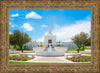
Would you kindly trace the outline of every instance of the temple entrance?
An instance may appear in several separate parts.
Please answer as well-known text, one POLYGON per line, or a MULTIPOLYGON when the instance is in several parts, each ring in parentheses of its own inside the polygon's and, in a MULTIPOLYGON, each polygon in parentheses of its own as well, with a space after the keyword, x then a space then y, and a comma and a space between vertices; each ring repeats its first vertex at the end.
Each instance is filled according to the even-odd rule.
POLYGON ((52 40, 48 40, 48 43, 52 43, 52 40))

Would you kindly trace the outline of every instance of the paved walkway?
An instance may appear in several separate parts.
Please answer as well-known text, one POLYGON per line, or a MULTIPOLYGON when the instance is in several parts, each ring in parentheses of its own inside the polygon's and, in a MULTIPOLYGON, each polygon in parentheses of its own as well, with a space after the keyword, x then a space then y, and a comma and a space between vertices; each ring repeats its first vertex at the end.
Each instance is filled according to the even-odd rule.
MULTIPOLYGON (((50 62, 55 63, 76 63, 65 59, 64 56, 55 57, 51 57, 39 56, 35 56, 35 58, 24 62, 47 62, 52 63, 50 62)), ((88 56, 92 54, 83 54, 81 55, 85 55, 88 56)), ((15 54, 11 54, 9 55, 13 55, 15 54)), ((68 54, 70 53, 65 53, 68 54)), ((16 53, 16 55, 17 55, 17 54, 16 53)), ((80 61, 80 63, 81 63, 81 62, 80 61)))
POLYGON ((29 62, 50 62, 63 63, 70 63, 68 62, 72 63, 72 61, 67 60, 63 57, 65 56, 55 57, 48 57, 38 56, 34 57, 36 58, 26 61, 29 62))

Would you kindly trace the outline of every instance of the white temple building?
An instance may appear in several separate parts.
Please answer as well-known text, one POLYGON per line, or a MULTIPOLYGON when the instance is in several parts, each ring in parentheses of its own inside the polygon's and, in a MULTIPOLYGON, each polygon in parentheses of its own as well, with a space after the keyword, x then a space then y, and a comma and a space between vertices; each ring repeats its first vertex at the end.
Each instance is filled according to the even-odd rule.
MULTIPOLYGON (((44 42, 43 42, 45 47, 49 45, 56 46, 56 35, 53 35, 51 29, 51 21, 50 19, 49 26, 49 31, 47 35, 44 35, 44 42)), ((51 20, 51 17, 50 18, 51 20)))
POLYGON ((29 42, 23 45, 28 47, 26 48, 29 49, 27 48, 32 49, 35 47, 48 47, 50 45, 53 47, 59 47, 63 46, 61 47, 73 48, 77 46, 71 41, 69 42, 59 42, 61 43, 57 42, 56 41, 56 35, 53 34, 51 28, 51 17, 50 15, 49 28, 48 32, 45 36, 44 34, 44 38, 43 42, 29 42), (59 46, 60 43, 61 46, 59 46), (40 46, 41 45, 43 46, 40 46))

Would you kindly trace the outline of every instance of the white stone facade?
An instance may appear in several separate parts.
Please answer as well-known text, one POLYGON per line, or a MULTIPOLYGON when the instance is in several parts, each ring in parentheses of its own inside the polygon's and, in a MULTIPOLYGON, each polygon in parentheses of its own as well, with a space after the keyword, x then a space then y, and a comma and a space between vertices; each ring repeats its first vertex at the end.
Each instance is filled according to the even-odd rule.
POLYGON ((43 41, 44 44, 42 45, 47 46, 50 44, 53 46, 56 46, 56 36, 52 34, 47 34, 49 35, 45 35, 44 38, 44 43, 43 41))

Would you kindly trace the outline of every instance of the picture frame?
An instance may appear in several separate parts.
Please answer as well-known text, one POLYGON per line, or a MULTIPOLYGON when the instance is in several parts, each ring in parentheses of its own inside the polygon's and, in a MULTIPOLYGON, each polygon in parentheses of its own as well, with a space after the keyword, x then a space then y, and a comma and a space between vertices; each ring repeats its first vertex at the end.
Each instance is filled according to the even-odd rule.
POLYGON ((27 72, 25 73, 32 72, 41 72, 39 73, 46 72, 51 72, 49 73, 58 72, 56 73, 65 72, 76 72, 76 73, 80 72, 84 73, 82 72, 89 72, 93 73, 91 72, 99 73, 100 71, 100 52, 99 54, 100 50, 100 31, 99 33, 100 29, 100 0, 58 0, 60 1, 54 0, 42 0, 44 1, 36 0, 8 0, 10 1, 5 0, 1 0, 0 3, 0 7, 1 5, 0 10, 0 66, 1 64, 0 71, 1 73, 4 72, 27 72), (9 64, 9 55, 8 57, 9 51, 9 9, 91 9, 91 45, 92 49, 91 58, 92 59, 91 64, 13 64, 9 64))

